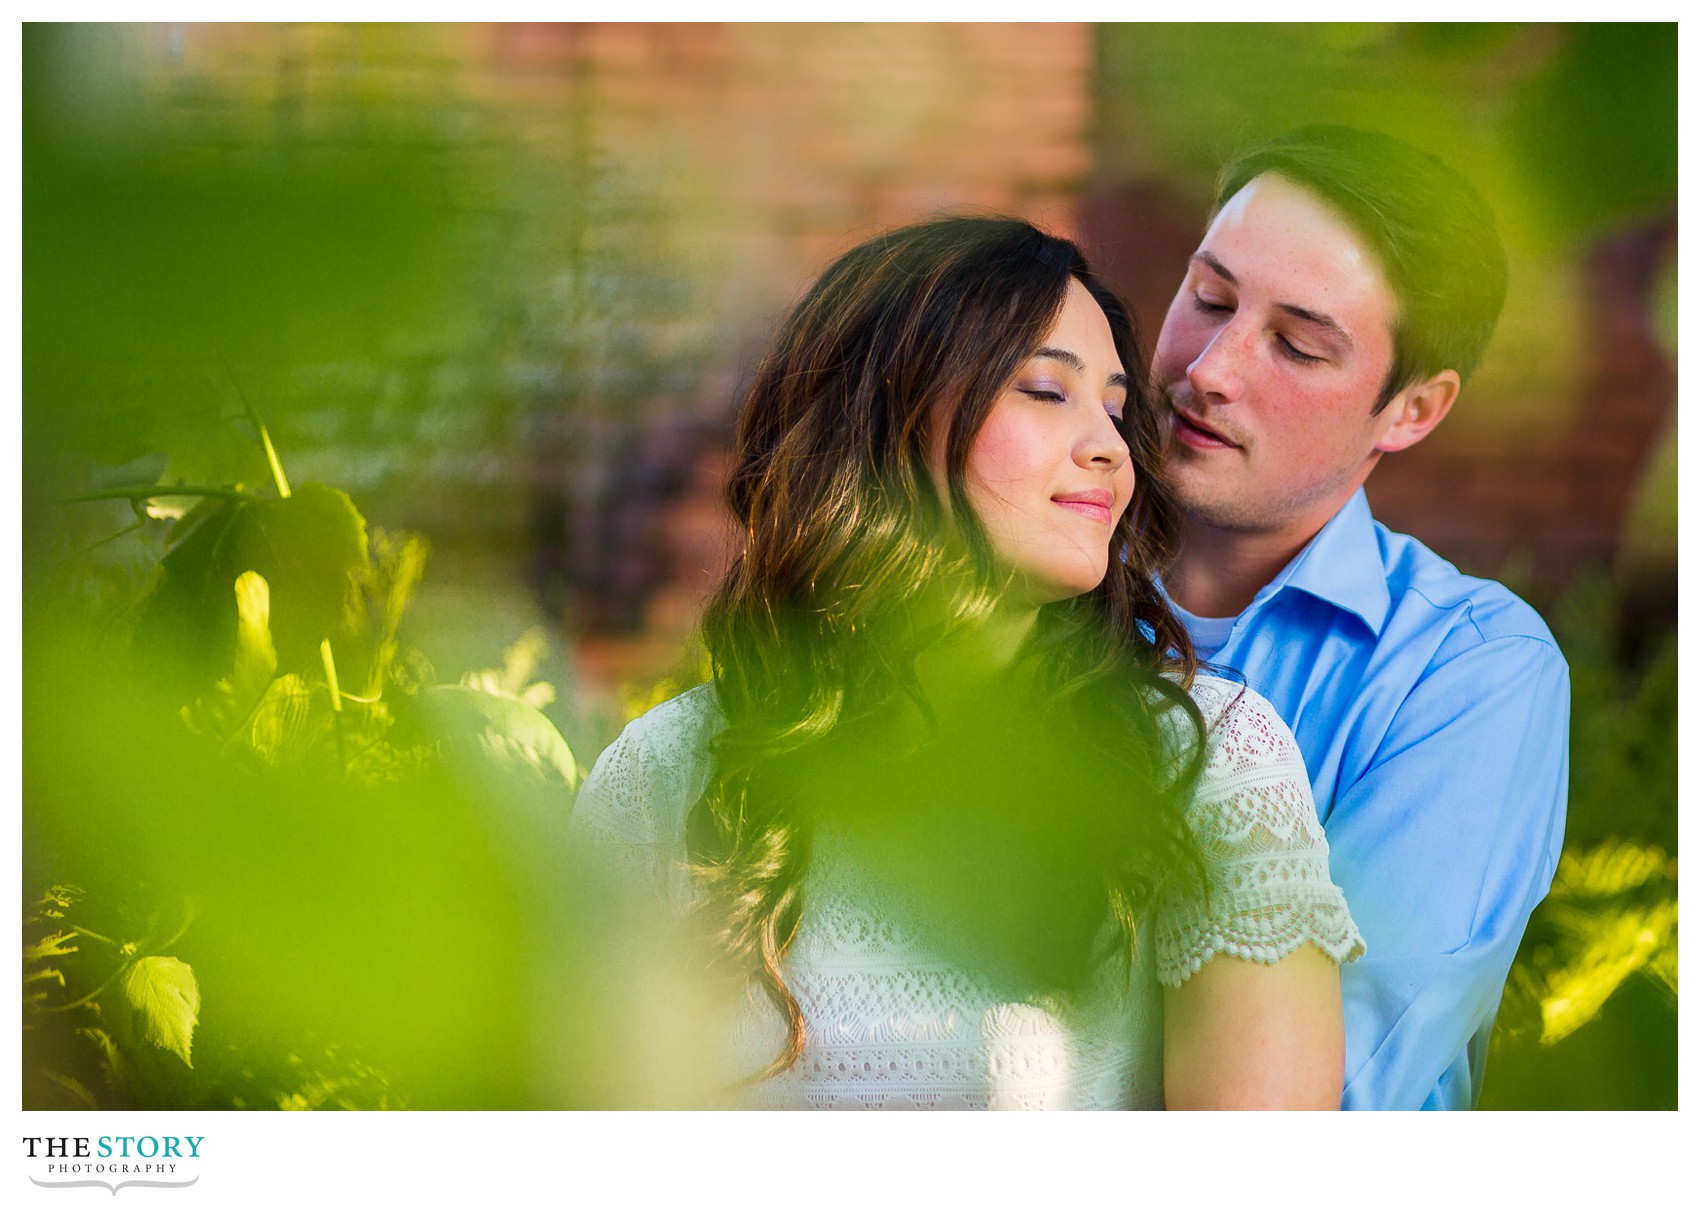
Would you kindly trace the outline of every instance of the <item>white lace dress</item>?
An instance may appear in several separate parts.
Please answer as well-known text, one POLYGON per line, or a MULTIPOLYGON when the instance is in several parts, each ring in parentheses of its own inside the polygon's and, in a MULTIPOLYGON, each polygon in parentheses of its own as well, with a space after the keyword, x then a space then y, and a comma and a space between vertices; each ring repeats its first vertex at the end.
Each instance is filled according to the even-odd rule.
MULTIPOLYGON (((1222 679, 1199 677, 1192 692, 1209 728, 1207 764, 1189 819, 1203 847, 1213 893, 1208 903, 1164 897, 1142 930, 1132 982, 1121 964, 1104 964, 1081 990, 1043 1003, 1003 1000, 983 978, 930 949, 912 914, 890 912, 843 853, 817 841, 807 880, 804 916, 784 966, 787 984, 800 1003, 807 1029, 800 1060, 781 1075, 718 1098, 723 1105, 796 1109, 1047 1109, 1162 1107, 1162 985, 1179 986, 1217 953, 1270 964, 1308 940, 1340 963, 1361 956, 1364 946, 1339 890, 1329 879, 1326 842, 1316 816, 1305 769, 1290 731, 1262 696, 1222 679)), ((601 757, 579 794, 571 827, 577 850, 601 872, 682 914, 692 900, 691 878, 685 868, 685 819, 709 779, 709 742, 724 723, 710 686, 701 686, 635 719, 601 757)), ((754 993, 729 1011, 717 1070, 730 1079, 759 1071, 779 1053, 786 1035, 782 1018, 765 997, 754 993)))

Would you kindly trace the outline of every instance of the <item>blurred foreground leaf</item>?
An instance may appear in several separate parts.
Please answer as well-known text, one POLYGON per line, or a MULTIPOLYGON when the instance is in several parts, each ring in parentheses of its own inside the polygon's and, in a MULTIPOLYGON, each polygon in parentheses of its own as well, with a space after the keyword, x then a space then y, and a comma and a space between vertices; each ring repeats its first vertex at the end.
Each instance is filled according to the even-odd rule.
MULTIPOLYGON (((278 668, 290 671, 316 667, 321 640, 341 630, 354 581, 369 562, 366 522, 346 493, 308 482, 287 499, 228 501, 203 515, 161 561, 160 576, 137 621, 135 640, 139 654, 166 668, 177 667, 188 684, 182 687, 184 699, 230 670, 238 650, 240 612, 231 609, 231 589, 245 573, 256 572, 267 584, 265 619, 278 668)), ((251 631, 258 621, 260 604, 251 583, 246 598, 251 631)))
POLYGON ((1563 942, 1561 953, 1571 958, 1545 974, 1545 993, 1541 1000, 1542 1043, 1554 1044, 1593 1019, 1625 980, 1643 971, 1676 993, 1675 981, 1678 911, 1672 862, 1661 848, 1626 842, 1608 842, 1581 854, 1565 853, 1554 885, 1552 923, 1563 942))

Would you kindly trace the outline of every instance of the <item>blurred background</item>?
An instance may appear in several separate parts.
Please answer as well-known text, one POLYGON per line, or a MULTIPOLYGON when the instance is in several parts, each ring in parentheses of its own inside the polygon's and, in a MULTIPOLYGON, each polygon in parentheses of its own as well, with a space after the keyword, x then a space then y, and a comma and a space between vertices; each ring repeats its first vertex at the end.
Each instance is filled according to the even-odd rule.
POLYGON ((578 779, 627 718, 703 676, 693 626, 735 540, 718 498, 737 391, 787 307, 831 258, 880 229, 956 208, 1018 213, 1071 238, 1130 300, 1149 342, 1204 226, 1216 168, 1236 147, 1310 120, 1375 126, 1437 152, 1477 183, 1497 211, 1511 260, 1510 294, 1494 345, 1444 427, 1379 467, 1368 487, 1376 514, 1474 573, 1504 579, 1545 613, 1572 664, 1575 702, 1568 852, 1508 985, 1483 1099, 1490 1108, 1676 1106, 1676 25, 1052 25, 25 25, 23 32, 24 1105, 29 1106, 666 1106, 665 1084, 613 1080, 632 1006, 588 976, 620 965, 563 927, 586 913, 551 858, 578 779))

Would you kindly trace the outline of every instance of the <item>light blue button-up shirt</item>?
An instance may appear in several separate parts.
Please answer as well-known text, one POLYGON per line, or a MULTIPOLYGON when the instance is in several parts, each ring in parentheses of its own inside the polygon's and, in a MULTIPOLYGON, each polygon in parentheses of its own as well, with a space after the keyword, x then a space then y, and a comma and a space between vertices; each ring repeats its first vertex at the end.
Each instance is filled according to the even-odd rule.
POLYGON ((1530 607, 1498 583, 1463 575, 1420 543, 1374 522, 1361 488, 1286 568, 1256 595, 1210 660, 1243 676, 1290 724, 1304 757, 1330 848, 1330 868, 1367 943, 1366 957, 1341 969, 1346 1033, 1344 1109, 1469 1109, 1479 1095, 1487 1042, 1508 971, 1533 909, 1550 886, 1561 848, 1568 773, 1569 671, 1546 626, 1530 607))

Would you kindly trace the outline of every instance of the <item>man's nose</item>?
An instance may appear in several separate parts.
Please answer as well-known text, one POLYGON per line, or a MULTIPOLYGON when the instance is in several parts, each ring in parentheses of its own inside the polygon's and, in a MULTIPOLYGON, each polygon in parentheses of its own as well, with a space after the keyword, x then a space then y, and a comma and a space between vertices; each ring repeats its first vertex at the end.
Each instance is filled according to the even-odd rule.
POLYGON ((1242 393, 1246 342, 1237 325, 1230 323, 1218 329, 1209 342, 1187 368, 1188 379, 1195 392, 1204 402, 1227 403, 1237 400, 1242 393))

